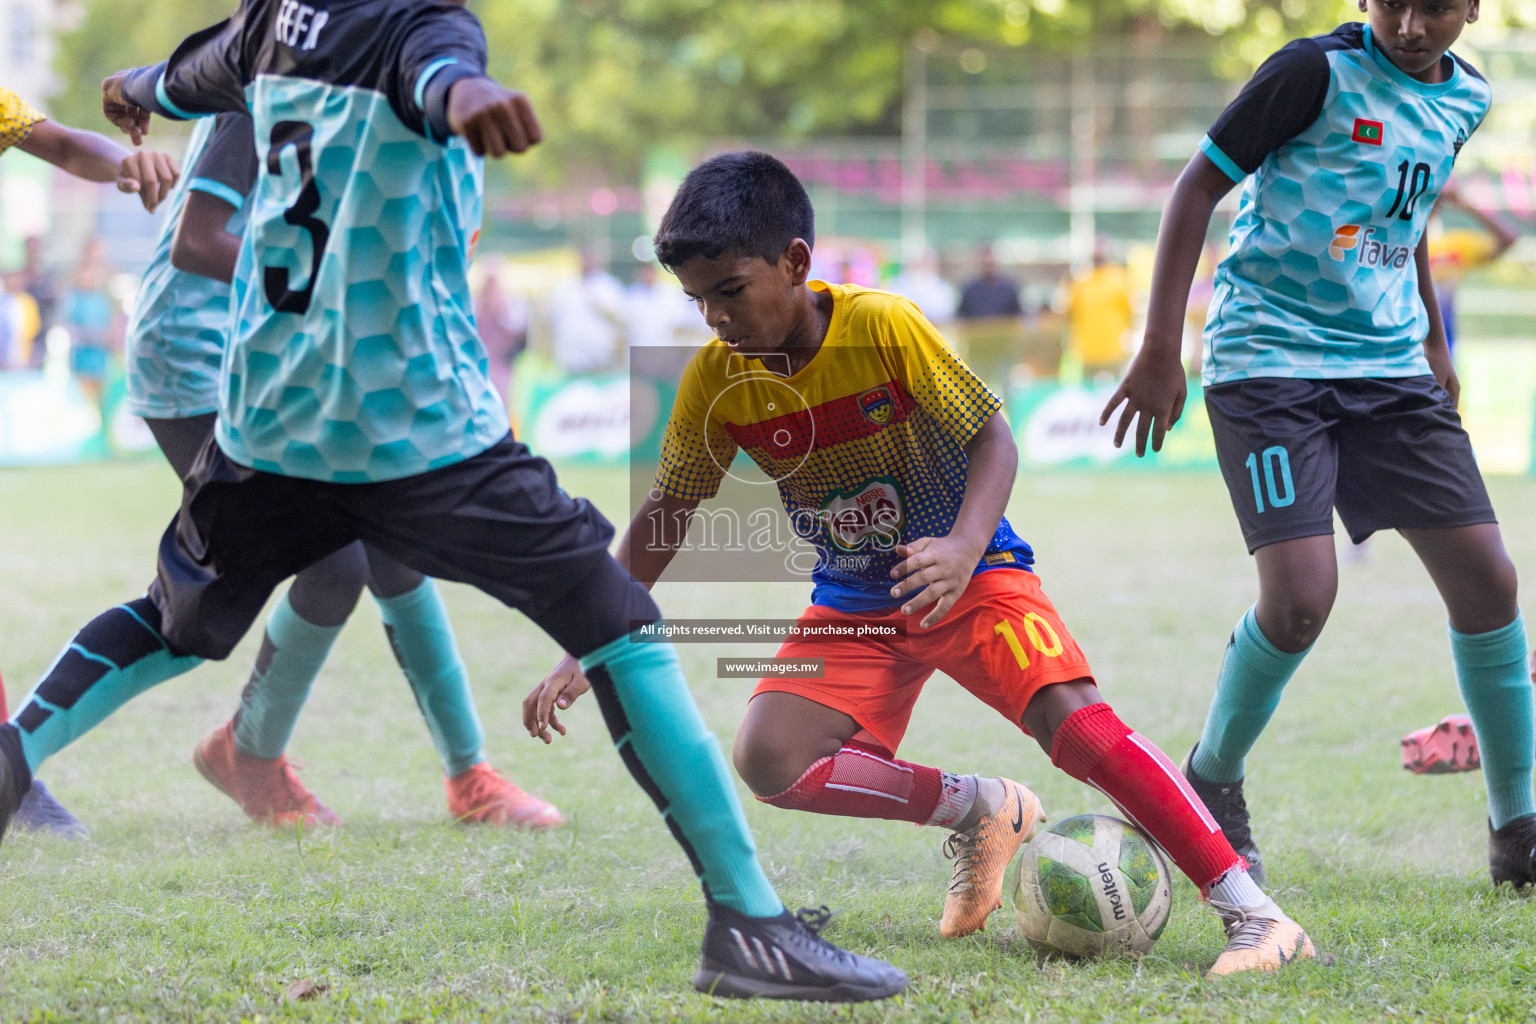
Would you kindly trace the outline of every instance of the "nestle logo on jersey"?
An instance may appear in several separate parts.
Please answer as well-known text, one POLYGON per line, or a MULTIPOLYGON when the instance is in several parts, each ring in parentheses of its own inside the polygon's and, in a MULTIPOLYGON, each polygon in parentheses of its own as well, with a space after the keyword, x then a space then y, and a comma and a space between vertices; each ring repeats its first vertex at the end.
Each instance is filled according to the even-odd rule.
POLYGON ((1385 126, 1383 122, 1358 118, 1354 122, 1353 132, 1351 137, 1354 142, 1375 146, 1381 146, 1384 142, 1385 126))
POLYGON ((279 42, 302 50, 314 50, 317 44, 319 33, 329 20, 330 12, 316 9, 297 0, 283 0, 278 9, 274 24, 274 35, 279 42))
POLYGON ((1362 225, 1350 224, 1338 228, 1329 246, 1329 254, 1334 260, 1344 262, 1348 252, 1358 250, 1358 261, 1361 266, 1388 269, 1403 269, 1411 257, 1411 249, 1406 246, 1392 246, 1376 239, 1377 229, 1371 227, 1362 229, 1362 225))

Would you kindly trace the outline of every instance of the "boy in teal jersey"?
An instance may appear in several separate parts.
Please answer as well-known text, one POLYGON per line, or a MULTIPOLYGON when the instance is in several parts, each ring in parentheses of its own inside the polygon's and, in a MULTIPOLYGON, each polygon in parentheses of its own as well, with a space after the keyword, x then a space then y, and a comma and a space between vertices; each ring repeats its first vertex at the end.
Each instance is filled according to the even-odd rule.
MULTIPOLYGON (((164 153, 153 151, 130 153, 115 142, 96 133, 67 127, 46 117, 11 90, 0 85, 0 156, 12 147, 47 162, 72 175, 91 181, 116 184, 120 191, 138 194, 147 212, 154 212, 176 183, 180 173, 176 161, 164 153)), ((86 828, 52 796, 42 782, 35 780, 13 818, 18 826, 75 838, 86 836, 86 828)), ((0 687, 0 718, 8 716, 5 695, 0 687)))
POLYGON ((1174 187, 1160 231, 1145 344, 1102 414, 1105 423, 1123 402, 1115 443, 1136 423, 1136 454, 1157 448, 1182 411, 1186 391, 1179 358, 1180 321, 1211 213, 1232 184, 1245 181, 1228 257, 1220 266, 1207 328, 1203 380, 1221 467, 1260 577, 1260 596, 1231 635, 1207 723, 1184 769, 1236 847, 1260 867, 1243 794, 1245 758, 1278 704, 1283 688, 1322 629, 1337 591, 1332 509, 1357 543, 1379 529, 1398 529, 1421 558, 1446 603, 1457 681, 1476 728, 1487 775, 1492 880, 1522 886, 1536 880, 1536 803, 1532 797, 1533 703, 1515 576, 1455 403, 1458 391, 1428 266, 1424 224, 1462 146, 1481 122, 1492 100, 1487 82, 1448 49, 1479 12, 1478 0, 1359 0, 1369 24, 1348 24, 1326 36, 1292 42, 1270 58, 1218 120, 1174 187))
MULTIPOLYGON (((234 718, 202 739, 193 756, 200 773, 255 819, 273 824, 336 824, 340 820, 300 782, 284 755, 299 714, 337 635, 367 584, 378 603, 391 646, 408 679, 443 763, 450 814, 458 821, 537 827, 557 826, 564 820, 555 807, 519 789, 485 762, 483 732, 445 608, 433 582, 385 555, 358 543, 338 551, 300 573, 269 617, 257 663, 234 718)), ((219 397, 219 369, 229 327, 229 287, 245 219, 244 207, 258 172, 250 117, 230 112, 198 122, 187 155, 188 175, 168 199, 170 209, 136 301, 127 339, 128 409, 144 418, 166 457, 183 482, 190 476, 195 456, 212 434, 219 397)))
POLYGON ((624 766, 654 803, 697 874, 709 909, 696 988, 718 995, 850 1001, 885 998, 906 988, 907 976, 887 963, 847 953, 818 935, 821 915, 790 915, 763 872, 717 740, 701 720, 670 644, 641 642, 661 611, 607 551, 613 529, 591 504, 564 493, 549 466, 512 437, 473 320, 466 270, 480 215, 481 157, 525 151, 543 136, 527 98, 487 77, 485 35, 462 5, 416 0, 245 0, 231 18, 191 36, 163 64, 116 73, 103 83, 103 111, 137 143, 154 115, 183 119, 248 110, 254 120, 259 170, 234 277, 234 326, 225 352, 216 435, 196 456, 179 514, 162 538, 157 576, 148 593, 88 626, 115 654, 58 694, 61 702, 0 727, 0 830, 31 781, 24 732, 58 718, 67 737, 94 727, 108 708, 83 700, 104 675, 141 689, 195 657, 226 658, 280 581, 359 539, 429 576, 470 583, 524 613, 584 667, 624 766))

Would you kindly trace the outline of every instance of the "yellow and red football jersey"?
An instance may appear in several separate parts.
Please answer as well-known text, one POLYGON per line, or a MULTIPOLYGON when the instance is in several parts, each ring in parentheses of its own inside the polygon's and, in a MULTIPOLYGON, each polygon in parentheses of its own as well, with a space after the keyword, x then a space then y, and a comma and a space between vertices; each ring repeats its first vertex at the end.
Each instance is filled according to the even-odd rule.
MULTIPOLYGON (((832 321, 820 350, 800 372, 787 376, 787 358, 777 353, 746 356, 715 340, 700 350, 684 371, 662 445, 656 487, 677 499, 702 500, 713 498, 738 451, 744 452, 775 484, 794 531, 817 548, 813 603, 850 611, 868 611, 900 603, 890 596, 896 544, 950 533, 964 496, 968 463, 963 447, 1002 405, 909 300, 882 291, 812 281, 810 286, 834 297, 832 321)), ((1003 519, 976 569, 1029 568, 1034 554, 1003 519)))
POLYGON ((28 104, 14 92, 0 85, 0 154, 24 141, 37 123, 45 119, 43 115, 28 104))

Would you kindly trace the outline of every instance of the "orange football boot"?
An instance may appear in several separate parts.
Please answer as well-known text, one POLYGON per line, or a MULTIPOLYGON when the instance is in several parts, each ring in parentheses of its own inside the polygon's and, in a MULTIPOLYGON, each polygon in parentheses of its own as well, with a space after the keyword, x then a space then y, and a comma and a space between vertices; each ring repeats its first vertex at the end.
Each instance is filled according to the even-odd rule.
POLYGON ((1277 970, 1296 960, 1317 958, 1314 945, 1304 930, 1271 900, 1257 907, 1241 908, 1211 900, 1210 904, 1221 918, 1228 937, 1227 946, 1206 975, 1212 978, 1241 972, 1277 970))
POLYGON ((949 938, 960 937, 984 928, 987 916, 1001 906, 1001 894, 1006 868, 1021 845, 1031 839, 1045 818, 1040 801, 1032 792, 1017 782, 1000 778, 1006 794, 1003 805, 995 812, 982 818, 970 832, 955 832, 944 843, 945 854, 956 862, 940 925, 940 935, 949 938))
POLYGON ((239 751, 234 740, 234 724, 232 720, 206 736, 194 750, 193 761, 200 774, 216 788, 237 802, 252 820, 281 828, 301 823, 304 827, 341 825, 341 819, 304 786, 285 755, 274 759, 256 758, 239 751))
POLYGON ((499 772, 483 762, 445 780, 450 814, 460 823, 477 823, 533 829, 551 828, 564 824, 564 817, 556 807, 520 789, 499 772))

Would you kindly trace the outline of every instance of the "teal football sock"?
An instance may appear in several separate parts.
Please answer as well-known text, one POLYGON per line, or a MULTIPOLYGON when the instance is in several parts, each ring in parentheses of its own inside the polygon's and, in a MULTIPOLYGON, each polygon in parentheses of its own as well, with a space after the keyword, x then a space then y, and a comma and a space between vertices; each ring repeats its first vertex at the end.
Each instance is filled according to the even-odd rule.
POLYGON ((409 682, 447 774, 454 777, 483 760, 485 735, 471 694, 467 670, 458 648, 446 608, 433 580, 428 577, 417 588, 391 598, 376 598, 387 634, 397 660, 409 682))
POLYGON ((1536 813, 1536 800, 1533 796, 1532 774, 1536 759, 1536 727, 1533 723, 1533 686, 1527 662, 1527 640, 1522 616, 1518 615, 1508 626, 1483 634, 1464 634, 1450 629, 1451 649, 1458 685, 1475 728, 1487 792, 1491 825, 1498 829, 1514 819, 1536 813))
POLYGON ((1236 782, 1244 778, 1245 759, 1277 708, 1284 688, 1310 649, 1290 654, 1274 646, 1264 634, 1257 621, 1255 605, 1248 610, 1233 631, 1220 670, 1217 687, 1191 767, 1195 775, 1207 782, 1236 782))
POLYGON ((244 690, 234 721, 234 737, 237 749, 248 756, 269 760, 284 755, 299 717, 317 677, 342 627, 316 626, 297 614, 285 593, 269 617, 257 663, 244 690))
POLYGON ((35 771, 45 760, 105 720, 110 714, 147 689, 196 667, 203 659, 173 656, 159 630, 160 615, 148 598, 141 598, 98 615, 72 639, 30 694, 20 703, 12 720, 18 731, 22 752, 30 770, 35 771))
POLYGON ((580 659, 625 766, 656 804, 702 882, 707 898, 749 916, 766 917, 783 913, 783 906, 757 860, 755 845, 717 738, 707 729, 683 677, 675 650, 669 643, 632 642, 627 635, 580 659))

